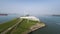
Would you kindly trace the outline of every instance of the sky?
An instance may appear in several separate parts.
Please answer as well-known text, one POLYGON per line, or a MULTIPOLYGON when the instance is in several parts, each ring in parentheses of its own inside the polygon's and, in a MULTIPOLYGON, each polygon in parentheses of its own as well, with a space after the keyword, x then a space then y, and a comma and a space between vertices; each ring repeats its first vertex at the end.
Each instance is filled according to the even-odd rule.
POLYGON ((0 13, 6 13, 10 14, 8 13, 17 14, 23 14, 24 16, 24 14, 37 15, 49 15, 56 14, 60 14, 60 0, 0 0, 0 13))

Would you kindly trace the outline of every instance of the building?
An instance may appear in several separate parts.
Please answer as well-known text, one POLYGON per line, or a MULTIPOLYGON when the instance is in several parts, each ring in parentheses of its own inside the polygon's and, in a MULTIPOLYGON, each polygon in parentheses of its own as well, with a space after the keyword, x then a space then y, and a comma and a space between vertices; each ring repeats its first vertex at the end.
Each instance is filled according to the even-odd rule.
POLYGON ((26 19, 36 21, 40 21, 37 17, 33 16, 24 16, 26 17, 21 17, 19 18, 26 19))

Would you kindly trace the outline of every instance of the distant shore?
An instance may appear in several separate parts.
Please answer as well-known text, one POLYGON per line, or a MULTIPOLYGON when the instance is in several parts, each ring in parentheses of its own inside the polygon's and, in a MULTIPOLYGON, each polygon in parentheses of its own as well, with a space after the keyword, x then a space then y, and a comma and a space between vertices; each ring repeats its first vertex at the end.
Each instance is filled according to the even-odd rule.
POLYGON ((51 15, 54 16, 60 16, 60 15, 51 15))
POLYGON ((0 16, 7 16, 9 14, 0 14, 0 16))

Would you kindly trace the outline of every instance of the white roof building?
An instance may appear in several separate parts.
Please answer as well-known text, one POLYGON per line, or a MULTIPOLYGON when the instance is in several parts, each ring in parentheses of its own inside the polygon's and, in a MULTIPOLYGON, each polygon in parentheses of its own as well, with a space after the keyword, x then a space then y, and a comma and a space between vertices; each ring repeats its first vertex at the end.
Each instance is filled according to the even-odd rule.
POLYGON ((26 19, 37 21, 41 21, 39 19, 33 16, 24 16, 26 17, 21 17, 19 18, 26 19))

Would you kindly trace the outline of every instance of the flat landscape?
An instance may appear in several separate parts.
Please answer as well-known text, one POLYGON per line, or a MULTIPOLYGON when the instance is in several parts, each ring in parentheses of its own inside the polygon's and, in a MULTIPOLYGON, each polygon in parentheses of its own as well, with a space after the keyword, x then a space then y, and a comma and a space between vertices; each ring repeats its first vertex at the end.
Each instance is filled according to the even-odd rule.
MULTIPOLYGON (((16 25, 16 27, 13 28, 13 29, 7 32, 6 34, 24 34, 24 33, 26 34, 29 33, 29 31, 31 32, 30 29, 34 25, 38 23, 42 25, 43 23, 41 23, 39 21, 32 21, 32 20, 23 19, 23 21, 20 24, 16 25), (26 33, 25 32, 26 32, 26 33)), ((0 31, 2 33, 4 31, 7 30, 9 27, 12 27, 13 25, 16 24, 17 22, 20 21, 20 19, 14 19, 10 21, 5 23, 6 23, 0 24, 1 26, 0 26, 0 31)), ((33 30, 33 29, 32 30, 33 30)))

